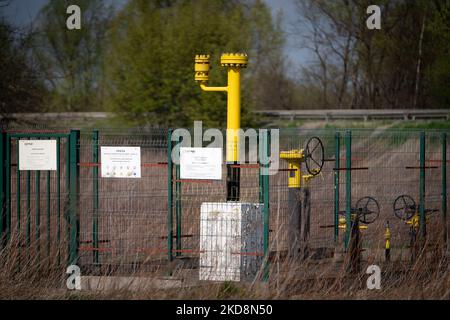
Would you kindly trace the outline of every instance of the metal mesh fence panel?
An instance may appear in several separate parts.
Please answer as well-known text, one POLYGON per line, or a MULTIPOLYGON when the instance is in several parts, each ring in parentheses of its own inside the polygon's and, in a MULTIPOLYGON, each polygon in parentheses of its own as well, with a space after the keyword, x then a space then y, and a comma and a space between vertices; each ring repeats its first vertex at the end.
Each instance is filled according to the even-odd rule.
POLYGON ((98 142, 92 138, 92 133, 87 132, 80 137, 80 196, 79 200, 80 232, 79 263, 91 272, 137 272, 143 270, 151 270, 161 265, 161 260, 165 259, 167 250, 167 218, 167 131, 163 130, 148 132, 99 132, 98 142), (135 146, 140 147, 141 155, 141 178, 102 178, 100 168, 101 158, 100 154, 102 146, 135 146), (98 161, 93 162, 94 148, 98 148, 98 161), (97 193, 92 189, 97 184, 97 193), (98 176, 94 177, 94 169, 98 176))
POLYGON ((68 137, 64 136, 59 137, 39 136, 22 137, 16 136, 14 132, 10 132, 7 141, 8 152, 6 157, 8 167, 6 177, 5 203, 3 209, 7 223, 6 237, 10 239, 9 247, 16 256, 18 268, 29 266, 44 266, 48 268, 53 268, 66 264, 68 252, 67 223, 68 193, 69 195, 67 158, 68 148, 68 137), (56 170, 35 171, 19 170, 19 140, 29 140, 56 140, 57 166, 56 170))

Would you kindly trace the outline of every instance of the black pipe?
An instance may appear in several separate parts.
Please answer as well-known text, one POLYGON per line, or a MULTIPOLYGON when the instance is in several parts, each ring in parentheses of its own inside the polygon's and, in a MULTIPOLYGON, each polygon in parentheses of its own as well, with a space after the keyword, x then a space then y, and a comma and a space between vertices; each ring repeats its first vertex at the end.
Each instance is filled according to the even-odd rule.
POLYGON ((350 244, 349 250, 350 252, 350 273, 359 273, 361 269, 361 247, 360 236, 359 221, 359 217, 357 214, 355 218, 351 223, 350 244))
POLYGON ((417 238, 418 231, 416 227, 412 226, 410 228, 410 254, 411 252, 410 258, 410 262, 413 263, 414 263, 417 258, 419 249, 419 242, 417 238))
POLYGON ((303 259, 306 259, 309 255, 309 250, 308 246, 310 230, 310 220, 311 208, 310 203, 311 193, 309 187, 304 187, 303 190, 303 208, 302 210, 304 219, 302 227, 302 253, 303 259))
POLYGON ((289 188, 288 195, 288 232, 288 240, 289 246, 288 251, 288 255, 292 257, 299 254, 301 239, 302 218, 301 215, 302 206, 300 188, 289 188))
POLYGON ((240 197, 240 168, 235 166, 238 163, 234 163, 230 164, 231 163, 227 164, 227 177, 226 181, 227 185, 227 201, 239 201, 240 197))
POLYGON ((386 226, 386 234, 388 238, 386 238, 385 253, 385 260, 386 262, 390 262, 390 233, 389 221, 387 221, 386 226), (387 234, 388 232, 389 234, 387 234))

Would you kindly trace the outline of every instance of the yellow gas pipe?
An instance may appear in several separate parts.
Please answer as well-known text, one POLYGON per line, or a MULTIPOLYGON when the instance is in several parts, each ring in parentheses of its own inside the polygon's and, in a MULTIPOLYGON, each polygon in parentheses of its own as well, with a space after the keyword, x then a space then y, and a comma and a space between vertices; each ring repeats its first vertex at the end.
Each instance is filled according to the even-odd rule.
POLYGON ((390 261, 390 256, 391 238, 391 233, 389 223, 387 220, 385 234, 384 233, 385 240, 385 257, 386 261, 390 261))
POLYGON ((195 60, 195 80, 199 82, 202 90, 207 91, 216 91, 227 92, 227 131, 226 154, 226 159, 227 163, 236 163, 239 159, 239 134, 241 115, 241 98, 240 77, 241 69, 247 67, 248 63, 248 55, 241 53, 224 53, 221 57, 221 66, 226 67, 228 74, 228 83, 226 87, 208 87, 207 82, 209 81, 210 59, 210 55, 196 55, 195 60))

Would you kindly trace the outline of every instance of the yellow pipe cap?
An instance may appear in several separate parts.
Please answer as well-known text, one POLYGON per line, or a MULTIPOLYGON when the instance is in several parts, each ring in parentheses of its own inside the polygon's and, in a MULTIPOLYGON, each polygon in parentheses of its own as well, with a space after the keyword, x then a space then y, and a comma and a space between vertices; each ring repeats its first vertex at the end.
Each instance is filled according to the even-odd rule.
POLYGON ((246 68, 248 64, 248 58, 247 54, 243 53, 225 53, 221 55, 221 65, 224 67, 231 67, 246 68))
POLYGON ((195 58, 195 81, 201 81, 201 82, 210 80, 209 79, 210 61, 210 56, 208 55, 196 55, 195 58))

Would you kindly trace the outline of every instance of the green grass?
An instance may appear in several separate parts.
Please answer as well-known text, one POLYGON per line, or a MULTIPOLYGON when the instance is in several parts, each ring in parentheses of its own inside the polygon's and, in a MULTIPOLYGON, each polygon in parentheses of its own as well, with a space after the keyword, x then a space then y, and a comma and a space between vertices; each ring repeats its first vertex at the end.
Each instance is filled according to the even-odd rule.
POLYGON ((340 129, 375 129, 379 128, 398 129, 414 129, 421 130, 419 129, 438 130, 450 130, 450 119, 448 120, 406 120, 408 121, 400 120, 370 120, 366 121, 360 120, 341 120, 319 121, 292 120, 288 121, 283 121, 279 120, 275 121, 271 124, 271 127, 290 128, 299 128, 308 127, 313 123, 315 128, 331 130, 340 129))
POLYGON ((393 127, 395 128, 404 129, 419 129, 440 130, 449 130, 450 128, 450 119, 448 120, 427 120, 405 121, 396 123, 393 127))

